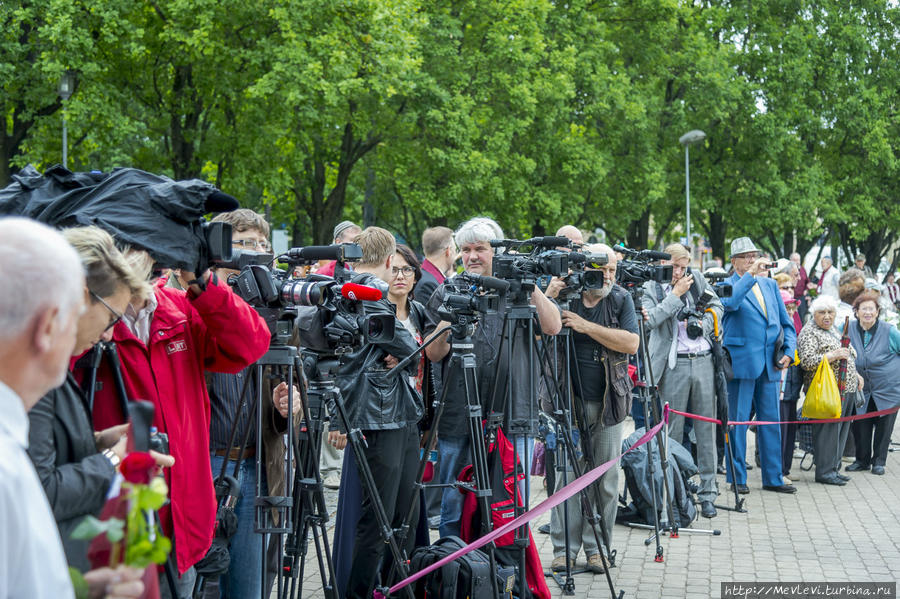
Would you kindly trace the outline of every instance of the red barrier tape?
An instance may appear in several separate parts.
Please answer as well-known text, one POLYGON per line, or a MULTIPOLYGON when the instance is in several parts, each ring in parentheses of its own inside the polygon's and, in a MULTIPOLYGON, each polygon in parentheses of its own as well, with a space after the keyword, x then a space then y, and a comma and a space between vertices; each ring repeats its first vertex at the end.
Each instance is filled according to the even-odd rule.
MULTIPOLYGON (((584 474, 561 489, 532 509, 510 522, 471 543, 398 583, 389 589, 389 594, 394 594, 399 590, 471 551, 479 548, 499 537, 518 528, 563 502, 567 500, 593 483, 616 463, 621 457, 648 442, 667 422, 669 409, 667 404, 664 408, 662 421, 646 432, 627 451, 584 474)), ((385 599, 385 596, 376 590, 374 594, 375 599, 385 599)))
MULTIPOLYGON (((781 421, 728 421, 728 425, 769 425, 792 424, 805 424, 832 423, 852 421, 878 417, 896 412, 900 410, 900 406, 864 414, 831 419, 820 419, 781 421)), ((718 424, 722 424, 721 420, 698 415, 669 408, 669 412, 689 418, 718 424)))

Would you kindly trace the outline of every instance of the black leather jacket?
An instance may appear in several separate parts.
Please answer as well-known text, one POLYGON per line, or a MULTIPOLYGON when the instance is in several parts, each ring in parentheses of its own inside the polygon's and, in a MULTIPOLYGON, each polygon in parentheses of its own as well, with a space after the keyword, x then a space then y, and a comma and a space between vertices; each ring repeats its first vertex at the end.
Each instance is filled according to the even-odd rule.
POLYGON ((64 384, 45 395, 29 412, 29 443, 28 452, 53 510, 69 565, 84 571, 90 569, 87 557, 88 542, 70 538, 71 532, 88 515, 99 516, 106 500, 106 495, 115 475, 115 470, 110 461, 96 449, 87 402, 70 373, 64 384))
MULTIPOLYGON (((390 342, 367 344, 343 356, 335 380, 341 391, 348 420, 351 427, 363 430, 379 430, 398 429, 419 421, 423 414, 422 400, 410 383, 408 375, 415 375, 418 364, 416 360, 411 361, 404 372, 389 377, 384 358, 390 354, 401 360, 419 347, 407 329, 395 318, 394 337, 390 342)), ((395 314, 395 308, 386 298, 378 301, 364 301, 365 315, 395 314)), ((376 278, 372 275, 354 275, 353 282, 364 285, 376 278)))

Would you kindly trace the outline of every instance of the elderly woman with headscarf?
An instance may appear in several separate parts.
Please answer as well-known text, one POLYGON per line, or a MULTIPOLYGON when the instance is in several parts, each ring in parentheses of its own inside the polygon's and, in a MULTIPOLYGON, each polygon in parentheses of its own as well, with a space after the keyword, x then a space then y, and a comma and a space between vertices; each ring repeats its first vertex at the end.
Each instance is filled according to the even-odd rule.
MULTIPOLYGON (((847 415, 852 412, 855 404, 850 398, 855 398, 856 390, 864 384, 862 378, 857 374, 854 361, 857 352, 853 349, 841 347, 839 335, 833 325, 837 309, 837 302, 829 295, 821 295, 815 299, 810 307, 812 318, 804 327, 798 337, 798 353, 804 373, 804 383, 807 389, 819 365, 823 358, 828 361, 837 378, 842 359, 847 361, 846 386, 841 405, 841 415, 847 415)), ((848 422, 833 423, 813 425, 813 439, 816 470, 815 475, 816 482, 832 485, 844 485, 849 478, 839 473, 840 460, 850 427, 848 422)))
MULTIPOLYGON (((866 290, 857 297, 853 306, 857 320, 850 323, 850 340, 857 353, 856 366, 867 382, 864 391, 867 413, 888 409, 900 405, 900 388, 897 384, 897 374, 900 369, 900 331, 896 326, 879 319, 880 311, 877 292, 866 290)), ((885 463, 896 416, 896 412, 872 418, 856 421, 853 426, 856 449, 856 461, 847 467, 847 471, 863 471, 872 468, 872 474, 881 475, 885 474, 885 463)))

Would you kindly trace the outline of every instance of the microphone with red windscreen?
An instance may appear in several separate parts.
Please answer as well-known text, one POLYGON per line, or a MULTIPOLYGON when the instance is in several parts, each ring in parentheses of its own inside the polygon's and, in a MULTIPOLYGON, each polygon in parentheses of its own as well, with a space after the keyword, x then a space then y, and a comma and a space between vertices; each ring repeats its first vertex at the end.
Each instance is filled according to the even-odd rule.
POLYGON ((349 282, 340 286, 340 292, 343 297, 353 300, 362 301, 377 301, 382 299, 383 295, 380 289, 349 282))

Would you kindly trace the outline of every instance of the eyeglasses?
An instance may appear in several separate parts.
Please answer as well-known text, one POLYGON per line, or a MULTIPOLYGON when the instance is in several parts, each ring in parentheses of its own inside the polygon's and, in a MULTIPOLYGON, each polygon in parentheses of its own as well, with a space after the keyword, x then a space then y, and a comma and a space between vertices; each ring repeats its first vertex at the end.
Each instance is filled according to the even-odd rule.
POLYGON ((239 246, 243 249, 252 250, 259 249, 263 251, 268 251, 272 248, 268 241, 260 241, 253 239, 244 239, 240 240, 232 240, 232 245, 239 246))
POLYGON ((398 274, 403 273, 404 277, 408 277, 413 276, 415 272, 415 268, 410 266, 406 266, 400 268, 392 267, 392 274, 395 278, 398 274))
POLYGON ((104 305, 108 311, 112 314, 113 318, 108 324, 104 331, 105 332, 115 326, 122 318, 123 314, 117 312, 105 301, 98 295, 94 291, 89 291, 90 295, 97 301, 104 305))

